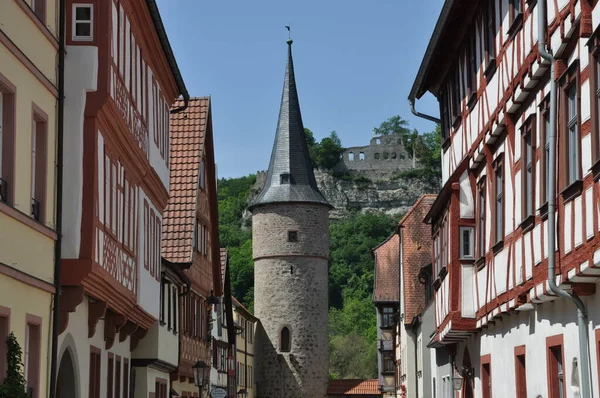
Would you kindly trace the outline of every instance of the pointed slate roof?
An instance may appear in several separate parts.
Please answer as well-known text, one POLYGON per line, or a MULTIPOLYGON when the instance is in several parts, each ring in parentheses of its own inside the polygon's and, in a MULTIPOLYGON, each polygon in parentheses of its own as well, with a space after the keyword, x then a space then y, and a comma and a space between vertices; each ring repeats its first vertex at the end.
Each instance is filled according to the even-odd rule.
POLYGON ((299 202, 321 204, 332 207, 318 189, 311 162, 304 132, 295 80, 291 47, 292 43, 291 38, 288 42, 288 57, 279 116, 275 138, 265 185, 261 193, 249 207, 250 210, 257 206, 275 203, 299 202))

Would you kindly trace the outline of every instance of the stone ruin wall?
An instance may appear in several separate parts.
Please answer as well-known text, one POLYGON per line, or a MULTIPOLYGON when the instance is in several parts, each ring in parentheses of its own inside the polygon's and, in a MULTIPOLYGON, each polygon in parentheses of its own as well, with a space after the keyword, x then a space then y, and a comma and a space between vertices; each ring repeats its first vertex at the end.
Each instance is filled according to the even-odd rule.
MULTIPOLYGON (((368 146, 359 146, 346 148, 341 156, 340 162, 334 167, 334 171, 386 171, 390 172, 395 171, 405 171, 413 168, 413 160, 411 156, 404 147, 401 137, 394 135, 389 136, 383 136, 373 137, 368 146)), ((419 162, 415 162, 414 168, 420 168, 419 162)))

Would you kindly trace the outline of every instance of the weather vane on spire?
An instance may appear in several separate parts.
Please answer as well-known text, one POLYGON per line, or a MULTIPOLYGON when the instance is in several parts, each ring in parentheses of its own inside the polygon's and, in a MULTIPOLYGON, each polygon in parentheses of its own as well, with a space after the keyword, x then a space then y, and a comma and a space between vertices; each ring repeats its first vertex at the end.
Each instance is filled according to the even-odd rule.
POLYGON ((288 40, 291 40, 291 30, 289 25, 286 25, 285 27, 288 31, 288 40))

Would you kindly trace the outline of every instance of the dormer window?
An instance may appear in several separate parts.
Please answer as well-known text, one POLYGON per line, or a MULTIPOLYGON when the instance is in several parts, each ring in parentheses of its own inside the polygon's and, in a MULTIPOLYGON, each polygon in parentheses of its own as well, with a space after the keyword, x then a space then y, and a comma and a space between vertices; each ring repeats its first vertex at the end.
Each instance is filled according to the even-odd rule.
POLYGON ((290 184, 291 182, 291 174, 289 173, 283 173, 281 174, 280 175, 280 182, 282 185, 285 184, 290 184))
POLYGON ((298 242, 298 232, 296 231, 288 231, 288 242, 298 242))

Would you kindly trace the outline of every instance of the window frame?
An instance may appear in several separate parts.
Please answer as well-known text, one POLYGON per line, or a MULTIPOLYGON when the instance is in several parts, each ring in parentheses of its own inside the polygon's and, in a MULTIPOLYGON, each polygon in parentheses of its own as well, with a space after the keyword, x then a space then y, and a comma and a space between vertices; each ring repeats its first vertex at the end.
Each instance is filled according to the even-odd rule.
POLYGON ((394 307, 387 305, 389 306, 382 306, 381 311, 381 327, 382 329, 386 329, 393 328, 394 324, 394 307))
POLYGON ((486 216, 487 212, 486 205, 487 196, 486 185, 486 177, 484 174, 477 183, 477 214, 476 227, 478 232, 477 235, 477 251, 476 256, 478 260, 483 262, 482 259, 485 259, 486 253, 486 216))
POLYGON ((71 40, 75 42, 94 42, 94 5, 90 3, 73 3, 72 6, 71 36, 71 40), (90 36, 77 36, 77 23, 90 23, 90 36), (90 8, 90 17, 89 21, 77 21, 77 8, 90 8))
POLYGON ((597 180, 600 176, 600 89, 600 38, 597 33, 590 39, 589 44, 590 50, 589 59, 590 71, 589 75, 590 85, 590 99, 591 117, 592 157, 593 163, 592 170, 594 175, 594 179, 597 180))
POLYGON ((485 32, 484 37, 484 50, 486 64, 484 74, 488 80, 496 69, 496 0, 487 0, 484 16, 484 28, 485 32))
POLYGON ((535 114, 531 114, 526 120, 521 127, 521 138, 522 142, 521 149, 521 178, 522 190, 521 188, 522 203, 521 207, 522 211, 522 216, 521 229, 526 230, 533 226, 536 211, 535 206, 536 184, 536 155, 537 151, 536 134, 536 126, 537 120, 535 114))
POLYGON ((510 23, 509 28, 506 33, 511 38, 521 27, 523 22, 524 4, 524 0, 509 0, 508 4, 509 18, 510 23), (519 9, 517 11, 516 6, 518 4, 519 9))
POLYGON ((504 158, 504 154, 499 154, 492 164, 493 174, 494 207, 493 209, 494 223, 493 235, 494 237, 494 244, 493 249, 495 251, 502 247, 505 230, 505 179, 504 158))
POLYGON ((560 398, 567 396, 566 391, 565 370, 565 360, 564 353, 563 334, 546 337, 546 358, 547 370, 548 392, 548 398, 560 398), (562 397, 560 393, 561 385, 560 379, 554 376, 559 375, 559 364, 562 369, 562 397), (560 359, 555 355, 558 348, 560 351, 560 359))
POLYGON ((33 5, 30 5, 30 8, 39 20, 44 24, 46 23, 46 4, 47 0, 32 0, 33 5))
POLYGON ((527 398, 527 383, 526 360, 526 349, 525 345, 521 345, 514 348, 515 374, 515 381, 516 393, 515 398, 527 398))
POLYGON ((461 260, 475 260, 474 245, 474 227, 470 226, 459 226, 459 255, 461 260), (470 254, 465 254, 464 251, 465 246, 464 245, 464 235, 465 231, 469 233, 469 248, 470 254))
POLYGON ((562 190, 560 194, 565 202, 570 200, 581 193, 582 187, 583 174, 581 168, 581 130, 581 91, 580 82, 579 61, 575 60, 568 68, 559 79, 560 89, 559 93, 560 97, 559 107, 560 106, 558 125, 559 131, 556 136, 560 139, 559 146, 562 150, 558 157, 558 163, 563 162, 562 173, 562 190), (572 150, 573 143, 575 146, 575 161, 577 164, 573 166, 572 150), (574 92, 573 103, 574 107, 570 108, 570 92, 574 92), (572 109, 575 114, 573 115, 569 114, 572 109), (575 128, 573 133, 571 128, 575 128))
POLYGON ((540 201, 542 204, 542 208, 547 202, 548 198, 549 176, 549 171, 550 171, 548 163, 549 154, 548 127, 551 122, 550 119, 550 99, 549 94, 540 102, 540 113, 541 117, 540 124, 540 144, 544 142, 543 150, 541 150, 541 167, 540 176, 542 176, 540 183, 541 188, 540 195, 540 201))
POLYGON ((25 337, 26 341, 23 348, 23 368, 26 381, 26 387, 28 396, 32 398, 40 398, 40 384, 42 360, 42 353, 41 349, 42 339, 42 318, 31 314, 26 314, 26 323, 25 321, 26 330, 25 337))
POLYGON ((43 224, 46 220, 46 214, 45 210, 46 202, 47 177, 48 117, 46 113, 33 102, 32 107, 31 154, 31 179, 30 183, 31 216, 38 222, 43 224))
POLYGON ((16 86, 14 85, 0 73, 0 118, 2 119, 0 125, 0 203, 4 203, 10 206, 14 205, 14 184, 16 179, 15 170, 16 142, 16 86))
POLYGON ((493 394, 492 393, 492 383, 493 379, 492 376, 491 357, 490 353, 481 357, 480 361, 481 365, 481 371, 480 369, 481 378, 482 398, 492 398, 493 394), (484 387, 487 385, 487 388, 484 387))
POLYGON ((395 371, 395 367, 394 352, 392 351, 385 351, 383 352, 382 353, 382 368, 381 373, 394 373, 395 371))

